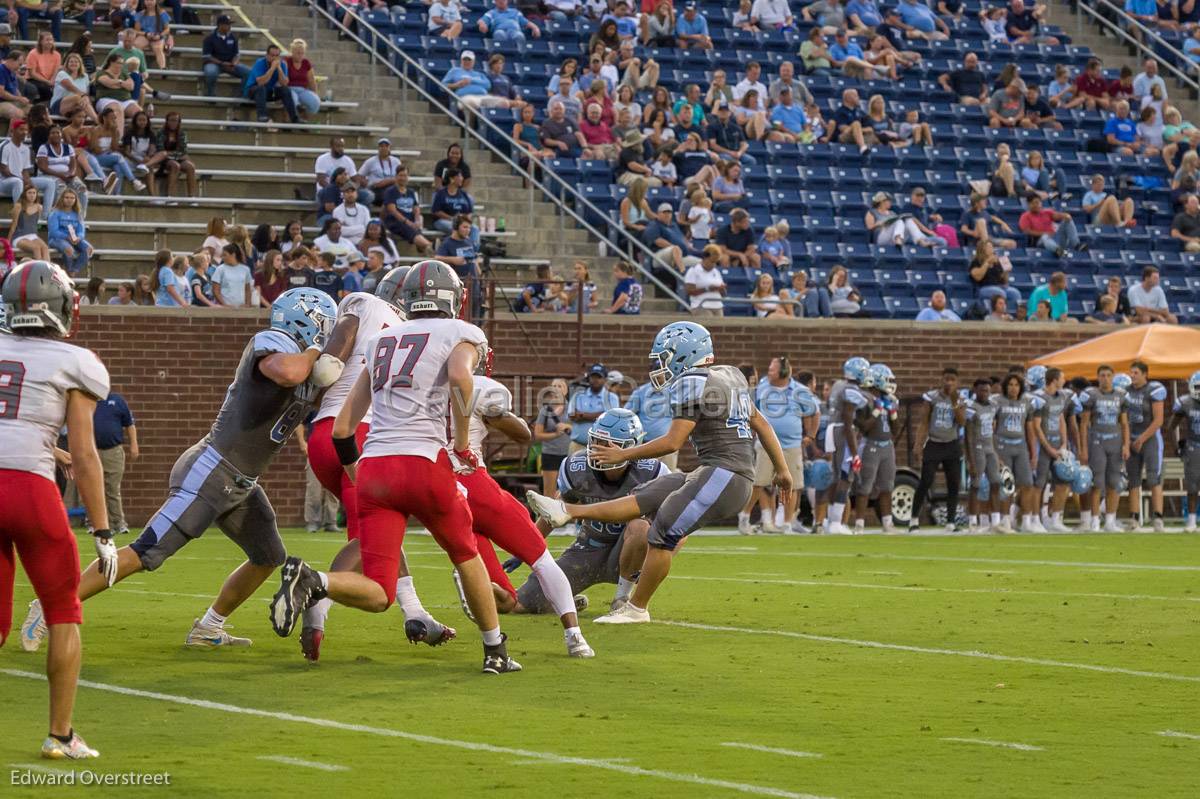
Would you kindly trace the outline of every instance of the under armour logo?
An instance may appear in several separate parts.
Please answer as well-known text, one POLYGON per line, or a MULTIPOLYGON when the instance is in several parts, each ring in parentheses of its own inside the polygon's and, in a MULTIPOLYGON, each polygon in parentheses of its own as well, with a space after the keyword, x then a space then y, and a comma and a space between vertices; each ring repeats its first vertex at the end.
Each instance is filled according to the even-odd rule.
POLYGON ((231 494, 235 487, 228 485, 224 485, 223 492, 227 495, 231 494))

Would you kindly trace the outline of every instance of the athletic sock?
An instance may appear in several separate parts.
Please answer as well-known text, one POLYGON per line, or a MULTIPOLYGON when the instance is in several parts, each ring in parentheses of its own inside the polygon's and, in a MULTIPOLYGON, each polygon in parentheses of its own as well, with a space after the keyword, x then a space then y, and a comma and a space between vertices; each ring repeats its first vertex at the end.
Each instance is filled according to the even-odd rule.
POLYGON ((844 503, 836 502, 838 503, 832 503, 829 508, 828 520, 830 525, 842 523, 844 515, 845 507, 844 503))
POLYGON ((73 728, 71 728, 66 736, 59 736, 49 732, 49 737, 53 738, 64 744, 68 744, 72 739, 74 735, 73 728))
POLYGON ((318 601, 304 611, 304 615, 303 628, 324 631, 324 625, 333 602, 327 597, 318 601))
POLYGON ((1063 513, 1060 511, 1052 513, 1051 518, 1052 523, 1056 525, 1061 525, 1063 518, 1063 513))
POLYGON ((860 518, 855 521, 855 530, 861 532, 865 530, 865 520, 860 518))
POLYGON ((1027 513, 1022 515, 1022 526, 1026 529, 1032 527, 1033 519, 1033 515, 1027 513))
POLYGON ((750 519, 750 514, 745 512, 738 512, 737 517, 739 524, 744 523, 748 523, 750 519))
POLYGON ((499 646, 503 641, 502 635, 499 626, 492 629, 482 631, 483 642, 485 646, 499 646))
POLYGON ((1189 513, 1187 516, 1187 523, 1190 525, 1195 525, 1197 520, 1197 514, 1193 513, 1189 513))
MULTIPOLYGON (((1092 519, 1092 512, 1088 510, 1081 510, 1080 517, 1081 526, 1086 527, 1090 526, 1092 519)), ((1061 516, 1061 512, 1059 515, 1061 516)))
POLYGON ((618 585, 615 596, 615 600, 622 601, 627 601, 637 583, 635 580, 619 577, 618 585))
POLYGON ((881 520, 883 527, 891 527, 893 524, 893 516, 889 514, 882 517, 881 520))
POLYGON ((210 627, 219 629, 223 628, 226 621, 226 617, 216 613, 211 606, 206 612, 201 620, 201 626, 210 627))
POLYGON ((1000 524, 1001 518, 1001 513, 992 511, 990 515, 990 521, 992 526, 996 526, 1000 524))
POLYGON ((532 566, 533 573, 538 580, 545 595, 549 600, 554 609, 557 616, 561 617, 566 614, 576 612, 572 589, 568 579, 547 550, 542 554, 532 566))
POLYGON ((1105 524, 1116 524, 1116 512, 1106 512, 1105 519, 1105 524))
POLYGON ((430 616, 421 603, 414 587, 413 579, 410 575, 397 579, 397 598, 406 621, 413 619, 424 620, 430 616))
POLYGON ((576 626, 565 628, 564 633, 564 638, 568 639, 575 635, 582 637, 580 627, 576 626))
POLYGON ((969 526, 973 527, 977 527, 979 523, 979 519, 978 515, 968 515, 968 520, 969 526))
POLYGON ((321 584, 323 591, 328 591, 329 584, 328 579, 328 575, 322 571, 315 572, 321 584))

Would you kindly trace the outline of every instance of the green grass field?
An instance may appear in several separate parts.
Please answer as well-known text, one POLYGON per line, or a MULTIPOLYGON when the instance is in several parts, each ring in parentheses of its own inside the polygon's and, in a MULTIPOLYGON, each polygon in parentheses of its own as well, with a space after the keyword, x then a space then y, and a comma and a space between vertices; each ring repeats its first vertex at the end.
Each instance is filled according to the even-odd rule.
MULTIPOLYGON (((181 641, 239 556, 235 546, 213 531, 153 575, 139 575, 85 605, 83 679, 76 712, 76 727, 104 757, 87 765, 99 773, 170 772, 171 788, 75 787, 89 795, 312 796, 686 797, 752 795, 787 797, 1196 797, 1200 780, 1200 537, 1179 535, 835 538, 699 537, 691 540, 652 608, 657 624, 616 628, 583 623, 598 656, 591 662, 566 658, 557 621, 546 617, 506 617, 511 651, 526 667, 521 675, 483 677, 478 637, 456 607, 446 558, 427 536, 411 536, 408 550, 422 600, 439 618, 459 628, 460 640, 438 650, 405 643, 398 609, 376 616, 335 607, 319 665, 303 662, 296 638, 281 640, 271 632, 266 610, 274 579, 230 620, 234 632, 256 639, 249 650, 188 651, 181 641)), ((3 733, 0 737, 0 796, 64 796, 73 789, 13 786, 15 776, 72 769, 37 758, 45 727, 45 683, 24 675, 42 673, 44 657, 21 652, 16 637, 0 652, 3 733)), ((323 565, 341 545, 340 535, 288 533, 290 550, 323 565)), ((613 587, 597 586, 587 620, 606 609, 613 587)), ((19 571, 17 624, 32 593, 19 571)))

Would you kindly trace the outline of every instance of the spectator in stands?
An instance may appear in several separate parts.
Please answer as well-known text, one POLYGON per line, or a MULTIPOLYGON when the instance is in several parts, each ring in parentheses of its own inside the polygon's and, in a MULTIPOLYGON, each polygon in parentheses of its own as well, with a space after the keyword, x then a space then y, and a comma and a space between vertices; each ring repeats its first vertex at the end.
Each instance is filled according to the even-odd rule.
POLYGON ((306 58, 307 44, 304 39, 294 38, 289 45, 289 53, 285 61, 288 78, 287 85, 297 109, 311 117, 319 112, 321 105, 321 99, 317 91, 318 88, 315 71, 310 61, 306 58))
POLYGON ((287 66, 281 55, 280 48, 273 44, 268 44, 265 55, 256 61, 245 80, 242 96, 255 101, 257 112, 257 118, 260 123, 271 121, 266 107, 268 102, 277 100, 281 102, 288 116, 290 122, 294 124, 299 122, 295 100, 289 88, 287 66))
POLYGON ((590 273, 586 264, 582 261, 575 261, 572 268, 572 278, 564 288, 563 295, 566 305, 565 311, 569 313, 578 313, 577 303, 582 295, 582 313, 592 313, 598 305, 597 290, 596 284, 590 278, 590 273))
POLYGON ((645 126, 650 126, 656 114, 662 113, 668 125, 674 123, 674 116, 669 93, 665 87, 659 86, 653 90, 650 101, 643 108, 641 123, 645 126))
POLYGON ((47 31, 42 31, 38 35, 35 47, 27 53, 25 62, 28 72, 27 80, 38 90, 38 102, 48 102, 52 96, 55 79, 62 65, 62 58, 55 46, 54 37, 47 31))
POLYGON ((742 126, 746 137, 754 141, 764 140, 769 126, 763 96, 755 89, 749 89, 737 103, 733 109, 736 121, 742 126))
POLYGON ((631 315, 639 315, 643 289, 634 276, 635 271, 633 266, 626 261, 620 260, 613 266, 613 276, 616 282, 613 289, 612 302, 609 307, 605 309, 604 313, 631 315))
POLYGON ((121 110, 116 116, 119 134, 123 136, 125 116, 133 116, 141 109, 133 95, 135 84, 133 78, 125 75, 123 60, 111 50, 96 78, 96 98, 95 110, 102 115, 104 110, 111 106, 121 110))
POLYGON ((341 168, 355 185, 359 187, 358 202, 365 205, 370 205, 374 198, 370 190, 365 188, 366 180, 358 174, 353 160, 345 152, 345 140, 339 136, 330 138, 329 151, 318 156, 315 162, 316 188, 317 192, 330 184, 331 178, 335 169, 341 168))
POLYGON ((156 307, 190 307, 193 303, 192 290, 185 276, 188 263, 185 257, 174 258, 170 250, 160 250, 156 255, 156 267, 151 279, 151 288, 154 294, 156 307))
POLYGON ((1074 90, 1074 83, 1070 77, 1070 71, 1066 64, 1059 64, 1055 66, 1054 79, 1047 85, 1045 93, 1047 99, 1051 107, 1069 109, 1085 103, 1083 97, 1072 97, 1074 90))
POLYGON ((331 217, 341 223, 341 236, 353 245, 357 246, 365 232, 371 209, 356 202, 357 190, 354 186, 348 184, 343 188, 342 202, 333 209, 331 217))
POLYGON ((1157 60, 1151 56, 1143 60, 1143 70, 1133 80, 1133 98, 1140 103, 1144 97, 1150 95, 1153 87, 1157 86, 1161 89, 1164 100, 1167 95, 1167 87, 1165 82, 1158 72, 1157 60))
POLYGON ((793 314, 798 317, 813 318, 832 318, 833 315, 829 293, 825 287, 809 285, 808 274, 802 269, 798 269, 792 274, 790 294, 790 298, 798 304, 794 308, 793 314))
POLYGON ((286 260, 288 288, 313 287, 314 270, 309 266, 310 257, 307 247, 299 247, 292 250, 286 260))
POLYGON ((1025 101, 1025 88, 1022 82, 1015 79, 1004 88, 993 93, 989 100, 987 109, 990 128, 1030 128, 1035 126, 1026 116, 1025 101))
POLYGON ((11 25, 15 5, 15 11, 18 28, 19 37, 24 40, 30 39, 28 24, 30 19, 46 20, 50 21, 53 38, 56 42, 62 39, 62 24, 64 16, 62 4, 53 0, 14 0, 14 4, 9 6, 8 20, 11 25))
POLYGON ((1069 185, 1061 167, 1054 166, 1053 171, 1046 166, 1044 157, 1040 151, 1035 150, 1028 152, 1026 165, 1022 167, 1018 173, 1014 173, 1014 181, 1019 178, 1022 195, 1036 194, 1044 200, 1057 198, 1068 199, 1072 196, 1066 192, 1060 193, 1069 185))
POLYGON ((1097 299, 1093 313, 1085 317, 1085 321, 1091 323, 1114 324, 1126 325, 1130 324, 1129 318, 1117 312, 1117 301, 1111 296, 1104 294, 1097 299))
MULTIPOLYGON (((38 219, 49 214, 38 201, 38 188, 31 183, 26 183, 22 189, 17 191, 10 214, 11 218, 7 236, 11 246, 18 256, 25 254, 30 258, 37 260, 50 260, 50 249, 38 234, 38 219)), ((53 190, 49 196, 53 197, 53 190)))
POLYGON ((876 29, 882 26, 883 20, 880 10, 875 0, 850 0, 845 7, 845 13, 847 17, 849 27, 856 30, 876 29))
POLYGON ((443 76, 442 81, 464 105, 476 109, 483 107, 499 107, 502 103, 507 107, 507 101, 489 94, 490 81, 485 74, 475 69, 475 53, 471 50, 464 50, 460 56, 460 65, 451 67, 443 76))
POLYGON ((757 318, 780 317, 792 318, 792 303, 785 301, 790 299, 790 293, 785 289, 777 294, 774 289, 774 282, 771 275, 762 272, 755 281, 754 290, 748 295, 757 318))
MULTIPOLYGON (((658 0, 654 3, 653 12, 641 15, 638 25, 640 42, 644 46, 663 48, 668 48, 676 46, 676 40, 674 31, 676 22, 675 13, 670 0, 658 0)), ((608 18, 601 26, 601 30, 608 30, 617 31, 617 23, 615 18, 608 18)), ((617 33, 619 39, 621 34, 617 33)))
POLYGON ((510 108, 517 112, 527 104, 520 98, 511 78, 504 73, 505 57, 499 53, 493 53, 488 60, 488 68, 487 77, 490 83, 489 95, 504 102, 495 103, 496 107, 505 107, 510 108))
POLYGON ((733 160, 745 165, 753 165, 757 160, 747 152, 749 144, 740 126, 733 120, 729 104, 723 100, 718 100, 715 110, 715 119, 710 120, 706 132, 709 149, 723 158, 733 160))
POLYGON ((1160 284, 1159 270, 1152 266, 1147 266, 1143 269, 1141 282, 1131 285, 1126 293, 1131 308, 1134 322, 1138 324, 1155 323, 1178 324, 1178 318, 1170 312, 1165 294, 1160 284))
POLYGON ((740 164, 736 162, 730 162, 724 174, 718 174, 714 180, 711 192, 714 210, 718 213, 728 213, 737 205, 744 203, 748 197, 744 184, 741 178, 742 170, 740 164))
MULTIPOLYGON (((451 233, 457 228, 456 217, 461 216, 471 217, 474 209, 473 200, 463 187, 463 176, 457 169, 451 168, 445 172, 446 185, 435 193, 431 205, 431 212, 434 228, 444 233, 451 233)), ((480 243, 480 233, 477 226, 471 226, 471 240, 478 251, 480 243)))
POLYGON ((457 0, 434 0, 429 7, 427 22, 427 35, 433 37, 439 37, 449 40, 457 39, 463 32, 463 15, 457 0))
POLYGON ((480 19, 477 24, 478 31, 498 42, 508 42, 522 44, 526 41, 524 30, 535 39, 541 37, 541 29, 528 19, 519 11, 509 6, 509 0, 494 0, 494 7, 488 10, 480 19))
MULTIPOLYGON (((1007 31, 1011 42, 1015 44, 1037 44, 1056 45, 1060 43, 1058 38, 1040 33, 1040 27, 1046 11, 1046 7, 1039 3, 1033 3, 1027 6, 1023 0, 1010 0, 1007 16, 1007 31)), ((905 0, 905 2, 915 2, 915 0, 905 0)))
POLYGON ((138 58, 138 67, 136 71, 144 74, 149 71, 144 51, 136 45, 138 32, 131 26, 122 30, 118 35, 118 46, 111 48, 109 52, 110 56, 117 55, 123 64, 129 58, 138 58))
POLYGON ((579 134, 583 140, 583 158, 612 160, 616 158, 618 148, 610 127, 602 118, 602 107, 598 104, 588 104, 585 116, 579 127, 579 134))
POLYGON ((1091 216, 1091 224, 1098 225, 1131 227, 1136 225, 1134 202, 1131 197, 1120 200, 1105 189, 1105 177, 1100 174, 1092 175, 1089 191, 1085 193, 1082 199, 1082 209, 1091 216))
POLYGON ((345 261, 335 264, 335 270, 338 274, 342 283, 340 297, 362 290, 362 271, 366 265, 366 260, 360 251, 356 249, 350 253, 345 261))
POLYGON ((187 185, 187 196, 194 197, 198 195, 198 184, 196 168, 188 155, 188 143, 187 134, 181 125, 181 117, 178 112, 172 111, 166 114, 163 127, 158 133, 157 142, 158 150, 166 154, 158 174, 166 174, 166 196, 175 196, 178 178, 182 174, 185 178, 187 185))
POLYGON ((317 225, 323 224, 341 202, 343 190, 355 188, 343 167, 336 167, 333 172, 330 182, 317 193, 317 225))
POLYGON ((561 81, 565 77, 569 82, 569 89, 562 94, 573 96, 578 90, 577 80, 578 76, 578 60, 569 57, 564 60, 559 69, 550 79, 547 85, 546 90, 548 97, 552 97, 560 93, 561 81))
POLYGON ((721 266, 740 266, 746 268, 758 269, 761 265, 761 258, 757 250, 757 235, 753 229, 749 214, 744 209, 739 208, 732 210, 729 223, 718 230, 715 243, 720 248, 721 266))
POLYGON ((639 178, 644 179, 650 188, 656 188, 662 185, 662 181, 652 175, 652 170, 644 163, 643 146, 645 136, 633 130, 621 142, 621 148, 618 158, 617 181, 620 185, 629 186, 639 178))
POLYGON ((628 191, 619 204, 619 215, 623 229, 635 236, 642 237, 654 214, 645 196, 650 185, 645 177, 637 176, 628 183, 628 191))
POLYGON ((1014 317, 1008 313, 1009 304, 1006 295, 994 295, 987 304, 989 312, 984 321, 995 322, 1010 322, 1014 321, 1014 317))
POLYGON ((220 14, 217 19, 215 28, 203 41, 202 46, 203 68, 206 96, 215 96, 218 77, 223 73, 235 77, 240 87, 249 75, 250 68, 239 62, 239 46, 237 37, 232 32, 232 20, 227 14, 220 14))
POLYGON ((526 313, 541 313, 550 310, 548 287, 553 276, 549 264, 539 264, 536 268, 536 280, 525 286, 520 297, 514 302, 514 309, 519 312, 526 313))
POLYGON ((674 219, 674 207, 668 202, 659 203, 656 215, 648 221, 645 229, 642 234, 642 238, 646 245, 655 252, 655 260, 666 267, 672 267, 675 274, 683 274, 694 264, 698 262, 699 253, 695 250, 674 219))
POLYGON ((602 22, 610 19, 616 22, 618 36, 623 40, 634 40, 638 34, 638 17, 631 12, 630 4, 624 0, 618 0, 614 3, 610 3, 613 12, 602 17, 602 22))
POLYGON ((390 268, 398 263, 400 256, 395 244, 379 219, 373 219, 368 222, 366 230, 358 245, 359 251, 369 259, 372 253, 378 254, 383 266, 390 268))
POLYGON ((583 117, 580 121, 586 118, 588 107, 597 106, 601 109, 601 117, 605 123, 610 126, 615 123, 615 119, 612 101, 607 89, 607 83, 602 80, 596 80, 590 84, 583 101, 583 117))
POLYGON ((151 289, 151 281, 149 275, 139 274, 135 279, 133 285, 133 304, 140 306, 154 306, 154 295, 151 289))
POLYGON ((1072 108, 1082 106, 1089 110, 1094 110, 1098 109, 1107 110, 1111 107, 1111 101, 1107 94, 1108 84, 1102 73, 1100 60, 1096 58, 1090 58, 1087 63, 1084 71, 1076 79, 1072 94, 1072 100, 1066 104, 1064 108, 1072 108))
POLYGON ((265 223, 257 225, 250 239, 250 260, 254 268, 261 266, 265 254, 271 250, 279 250, 282 243, 279 233, 273 225, 265 223))
POLYGON ((332 217, 326 220, 322 228, 322 235, 314 240, 314 247, 318 254, 330 254, 334 261, 330 264, 330 268, 341 263, 347 263, 351 252, 357 252, 356 245, 344 237, 341 223, 332 217))
MULTIPOLYGON (((809 22, 815 21, 817 25, 814 29, 825 35, 833 35, 840 29, 846 28, 848 24, 844 3, 839 0, 818 0, 801 8, 801 16, 804 21, 809 22)), ((754 30, 758 30, 751 19, 749 24, 754 30)), ((856 35, 861 32, 858 28, 854 30, 856 35)))
POLYGON ((709 50, 713 49, 713 43, 710 36, 706 18, 698 12, 698 3, 693 0, 689 0, 685 3, 683 15, 676 20, 676 30, 677 44, 680 49, 694 49, 709 50))
MULTIPOLYGON (((536 108, 532 104, 527 104, 521 108, 519 119, 513 126, 512 137, 523 149, 525 153, 518 158, 521 166, 528 168, 531 159, 539 164, 544 158, 551 158, 555 157, 555 152, 543 144, 542 139, 541 128, 535 121, 536 108)), ((628 118, 628 109, 622 109, 621 113, 628 118)), ((534 174, 540 174, 539 166, 534 174)), ((622 88, 628 91, 628 86, 622 88)))
POLYGON ((673 113, 678 120, 685 106, 690 110, 692 123, 697 126, 703 125, 705 121, 704 109, 699 86, 693 83, 686 86, 684 95, 677 99, 672 109, 673 113))
POLYGON ((813 97, 811 93, 802 81, 796 77, 794 64, 790 61, 784 61, 779 66, 778 77, 770 83, 768 94, 771 103, 778 103, 785 87, 791 90, 795 102, 801 106, 806 106, 813 102, 813 97))
MULTIPOLYGON (((86 188, 76 175, 75 150, 64 140, 61 128, 54 126, 49 131, 47 141, 37 150, 35 162, 39 173, 55 180, 55 197, 61 197, 61 192, 67 188, 71 189, 84 214, 86 214, 87 202, 86 188)), ((53 207, 58 207, 57 201, 53 207)))
POLYGON ((751 61, 747 63, 743 79, 736 84, 733 89, 734 100, 741 101, 749 91, 754 91, 761 105, 758 106, 760 110, 765 110, 765 99, 768 95, 767 88, 760 80, 761 74, 761 65, 756 61, 751 61))
POLYGON ((397 171, 401 165, 400 159, 391 154, 391 140, 385 137, 377 140, 377 154, 367 159, 359 171, 368 189, 372 191, 376 198, 382 198, 386 191, 395 184, 397 171))
POLYGON ((244 262, 244 254, 236 244, 226 244, 220 252, 221 262, 212 273, 211 278, 213 295, 217 304, 227 307, 243 307, 250 306, 253 281, 253 276, 249 267, 244 262))
POLYGON ((844 29, 839 29, 835 35, 835 43, 829 48, 830 59, 833 66, 839 69, 847 76, 864 80, 889 75, 889 69, 885 64, 876 65, 867 60, 861 47, 854 40, 849 38, 849 33, 844 29))
POLYGON ((660 75, 661 68, 657 61, 651 58, 643 59, 635 54, 633 43, 627 40, 621 43, 619 47, 616 66, 620 71, 620 81, 622 86, 628 86, 636 90, 652 89, 657 85, 660 75))
POLYGON ((876 94, 870 97, 867 104, 867 113, 862 122, 864 130, 872 131, 876 140, 881 144, 897 147, 906 145, 887 113, 885 101, 882 95, 876 94))
POLYGON ((771 127, 767 137, 769 141, 789 143, 797 143, 806 138, 811 139, 811 133, 808 128, 807 118, 802 108, 794 102, 791 87, 784 85, 781 90, 779 101, 772 109, 769 116, 771 127))
POLYGON ((114 305, 125 306, 134 304, 133 299, 134 283, 128 281, 118 284, 117 295, 109 299, 107 305, 114 305))
POLYGON ((85 70, 81 56, 75 53, 67 55, 62 67, 55 75, 50 104, 50 113, 69 117, 77 110, 83 111, 88 118, 94 122, 97 118, 90 99, 90 79, 85 70))
POLYGON ((1080 240, 1075 224, 1070 214, 1042 207, 1042 197, 1035 193, 1027 195, 1027 209, 1019 218, 1019 228, 1028 238, 1029 242, 1062 259, 1071 250, 1082 252, 1088 250, 1088 245, 1080 240))
POLYGON ((877 192, 872 197, 871 208, 865 213, 864 224, 872 242, 878 246, 890 246, 901 247, 905 244, 914 244, 925 247, 937 246, 936 240, 925 235, 915 219, 910 215, 893 210, 893 197, 886 192, 877 192))
POLYGON ((1027 305, 1027 320, 1032 321, 1054 321, 1058 322, 1073 321, 1068 314, 1067 276, 1064 272, 1056 271, 1051 276, 1048 282, 1037 287, 1031 292, 1027 305), (1046 306, 1045 310, 1041 310, 1042 304, 1046 306), (1045 313, 1045 319, 1038 314, 1045 313))
POLYGON ((0 66, 0 116, 10 121, 24 119, 32 101, 21 93, 18 81, 18 73, 21 67, 22 55, 21 51, 11 50, 3 57, 3 62, 0 66))
POLYGON ((862 296, 850 282, 848 272, 845 266, 838 264, 831 268, 827 281, 827 288, 830 298, 830 307, 835 317, 856 317, 869 315, 862 308, 862 296))
POLYGON ((932 292, 929 303, 926 307, 921 310, 914 320, 920 322, 941 321, 948 322, 961 322, 959 315, 947 306, 947 299, 945 293, 940 289, 932 292))
POLYGON ((757 244, 758 250, 765 264, 775 268, 779 273, 791 266, 791 250, 790 245, 779 225, 779 224, 767 226, 764 230, 763 235, 757 244))
POLYGON ((721 259, 720 249, 714 245, 709 245, 704 248, 703 257, 691 265, 684 276, 685 290, 689 298, 689 305, 692 316, 723 317, 723 300, 727 292, 727 287, 718 266, 721 259))
POLYGON ((548 10, 548 18, 556 22, 565 23, 584 13, 579 0, 546 0, 545 4, 548 10))
POLYGON ((207 236, 201 245, 201 249, 206 250, 213 256, 217 256, 221 252, 225 245, 229 243, 226 237, 227 231, 227 223, 222 217, 214 217, 210 219, 207 228, 207 236))
POLYGON ((1041 91, 1036 84, 1030 83, 1025 87, 1024 102, 1024 116, 1021 123, 1022 127, 1062 130, 1063 126, 1055 117, 1054 110, 1046 99, 1041 95, 1041 91))
POLYGON ((1123 286, 1122 278, 1118 276, 1110 276, 1106 282, 1105 290, 1097 299, 1094 309, 1097 316, 1101 313, 1101 302, 1107 299, 1111 301, 1112 309, 1109 313, 1114 313, 1120 317, 1121 322, 1128 322, 1132 312, 1127 294, 1123 286))
POLYGON ((464 159, 462 146, 457 143, 451 143, 447 148, 445 156, 436 163, 433 172, 433 188, 437 190, 445 187, 449 183, 447 173, 449 169, 457 170, 461 179, 461 188, 469 190, 472 178, 471 169, 468 163, 464 159))
POLYGON ((833 65, 828 47, 825 43, 821 28, 815 27, 810 31, 806 40, 801 46, 799 53, 804 70, 811 75, 827 75, 832 71, 833 65))
MULTIPOLYGON (((927 189, 922 186, 916 186, 911 190, 908 205, 905 211, 913 216, 914 220, 921 226, 924 235, 932 237, 946 238, 938 235, 934 228, 944 223, 944 218, 927 204, 927 189)), ((937 246, 946 246, 945 242, 937 246)))
MULTIPOLYGON (((1136 123, 1130 116, 1130 108, 1128 102, 1121 100, 1114 105, 1114 115, 1108 118, 1105 124, 1103 133, 1110 152, 1114 152, 1124 155, 1132 155, 1141 149, 1137 140, 1136 123)), ((1156 155, 1158 151, 1154 152, 1147 155, 1156 155)))
POLYGON ((1195 194, 1189 194, 1186 198, 1183 209, 1174 216, 1171 228, 1171 237, 1179 241, 1184 251, 1191 252, 1200 252, 1200 198, 1195 194))
POLYGON ((134 40, 138 49, 151 51, 155 58, 157 69, 162 70, 166 68, 166 58, 175 44, 170 29, 170 15, 160 9, 157 0, 142 0, 143 4, 142 10, 135 17, 134 28, 138 33, 134 40))
POLYGON ((79 301, 81 306, 108 304, 104 302, 105 286, 105 282, 103 278, 97 277, 92 277, 88 281, 85 291, 79 301))
POLYGON ((1009 273, 1011 268, 1006 259, 1002 259, 996 254, 993 241, 984 239, 977 244, 974 255, 968 266, 970 277, 975 289, 976 297, 986 305, 996 295, 1004 296, 1012 308, 1016 309, 1020 302, 1020 292, 1009 284, 1009 273))
POLYGON ((86 269, 94 251, 92 246, 86 239, 86 229, 84 221, 84 212, 77 192, 69 186, 60 192, 48 219, 48 236, 50 247, 57 250, 61 253, 62 266, 71 274, 81 273, 86 269))
POLYGON ((1141 109, 1138 125, 1136 126, 1137 136, 1137 146, 1142 154, 1148 156, 1161 153, 1165 144, 1163 136, 1165 127, 1154 107, 1149 105, 1141 109))
POLYGON ((385 276, 389 267, 384 262, 384 255, 381 249, 377 248, 370 251, 366 256, 367 262, 366 272, 362 276, 361 290, 367 293, 375 293, 379 282, 385 276))
POLYGON ((339 301, 342 293, 342 281, 341 274, 335 269, 338 263, 349 258, 350 251, 346 251, 341 257, 333 252, 320 252, 317 257, 312 278, 314 288, 325 292, 333 299, 335 303, 339 301))
POLYGON ((865 125, 865 115, 861 107, 858 92, 854 89, 844 89, 842 96, 842 102, 829 121, 828 131, 821 141, 828 142, 853 143, 857 145, 861 154, 868 152, 870 146, 879 143, 873 130, 865 125))
POLYGON ((130 163, 120 150, 121 139, 119 135, 116 120, 119 115, 118 109, 110 105, 101 114, 101 125, 90 134, 89 145, 99 164, 116 176, 116 181, 105 181, 106 189, 111 193, 116 192, 120 194, 124 181, 129 181, 137 192, 145 191, 146 186, 141 180, 135 177, 130 163))
POLYGON ((43 194, 41 217, 44 222, 48 217, 49 209, 53 204, 56 188, 56 180, 51 176, 33 174, 33 165, 30 147, 26 140, 27 126, 23 120, 15 120, 10 125, 9 138, 0 143, 0 195, 10 196, 15 206, 31 187, 43 194))
POLYGON ((962 67, 939 76, 938 83, 946 91, 954 95, 960 104, 974 106, 986 104, 989 98, 987 87, 986 77, 979 67, 977 54, 969 51, 964 58, 962 67))
POLYGON ((409 175, 407 167, 402 164, 398 167, 395 179, 395 184, 383 194, 383 225, 390 234, 400 238, 416 247, 419 252, 426 254, 432 253, 432 243, 422 234, 423 220, 419 199, 415 191, 408 186, 409 175))
POLYGON ((987 212, 987 195, 974 193, 970 197, 968 209, 961 216, 958 231, 964 246, 976 246, 983 241, 993 241, 995 246, 1006 249, 1015 249, 1016 241, 1010 238, 996 239, 991 236, 990 225, 994 224, 1007 234, 1012 235, 1012 228, 1001 218, 987 212))

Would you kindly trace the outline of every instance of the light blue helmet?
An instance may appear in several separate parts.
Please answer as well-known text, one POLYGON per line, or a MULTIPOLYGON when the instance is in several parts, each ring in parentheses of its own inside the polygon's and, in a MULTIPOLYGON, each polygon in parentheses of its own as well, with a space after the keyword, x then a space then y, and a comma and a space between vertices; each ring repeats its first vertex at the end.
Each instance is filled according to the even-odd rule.
POLYGON ((1077 477, 1080 467, 1075 454, 1065 449, 1061 451, 1058 459, 1053 462, 1053 469, 1055 478, 1061 483, 1072 484, 1077 477))
POLYGON ((1113 388, 1121 390, 1127 391, 1131 388, 1132 381, 1131 377, 1125 373, 1119 373, 1114 376, 1113 381, 1113 388))
POLYGON ((1200 401, 1200 371, 1196 371, 1189 377, 1187 382, 1189 395, 1195 400, 1200 401))
POLYGON ((843 375, 845 379, 861 384, 866 377, 871 365, 864 357, 856 356, 847 360, 843 366, 843 375))
POLYGON ((981 501, 986 501, 990 495, 990 483, 986 474, 980 474, 976 482, 976 497, 981 501))
POLYGON ((587 452, 587 463, 590 468, 602 471, 622 468, 623 464, 603 465, 592 460, 592 447, 597 444, 616 446, 625 449, 639 445, 644 440, 644 430, 640 420, 636 414, 626 409, 617 408, 605 411, 593 424, 588 433, 587 452))
POLYGON ((1010 498, 1015 494, 1016 490, 1015 477, 1011 469, 1007 466, 1002 466, 1000 472, 1000 486, 999 495, 1003 498, 1010 498))
POLYGON ((1027 370, 1026 375, 1026 382, 1028 390, 1035 391, 1045 388, 1047 367, 1040 365, 1034 365, 1027 370))
POLYGON ((805 461, 803 468, 804 483, 806 488, 811 488, 818 492, 828 489, 833 482, 833 471, 829 462, 822 459, 805 461))
POLYGON ((891 369, 887 365, 880 363, 870 365, 868 381, 862 384, 866 387, 873 387, 887 394, 894 394, 897 387, 895 378, 891 369))
POLYGON ((672 384, 677 378, 689 369, 711 363, 713 359, 713 348, 711 336, 707 329, 695 322, 683 321, 669 324, 662 328, 655 337, 649 356, 650 362, 649 379, 655 390, 661 390, 672 384))
POLYGON ((1122 470, 1119 476, 1119 478, 1117 490, 1118 494, 1126 494, 1129 488, 1129 480, 1126 471, 1122 470))
POLYGON ((1092 469, 1088 466, 1084 465, 1080 465, 1076 475, 1071 485, 1071 489, 1075 494, 1080 495, 1087 493, 1092 489, 1094 480, 1092 469))
POLYGON ((304 349, 313 346, 323 347, 336 322, 337 306, 330 295, 319 289, 303 287, 286 290, 271 305, 270 328, 282 331, 293 338, 304 349))

